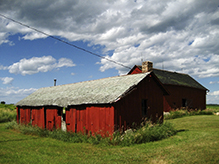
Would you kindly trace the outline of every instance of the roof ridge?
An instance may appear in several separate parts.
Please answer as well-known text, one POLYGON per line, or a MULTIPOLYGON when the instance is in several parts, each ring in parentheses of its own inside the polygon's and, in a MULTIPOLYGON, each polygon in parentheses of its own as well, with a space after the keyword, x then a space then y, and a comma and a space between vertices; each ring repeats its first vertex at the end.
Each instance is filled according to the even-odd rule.
POLYGON ((153 68, 153 70, 163 71, 166 72, 180 74, 190 76, 189 74, 176 72, 176 71, 163 70, 161 69, 153 68))
MULTIPOLYGON (((137 74, 126 74, 122 75, 114 76, 110 77, 106 77, 98 79, 89 80, 85 81, 80 81, 78 82, 65 84, 53 86, 45 87, 41 87, 44 88, 49 88, 58 87, 70 85, 84 83, 95 81, 97 81, 107 79, 118 78, 116 77, 120 78, 119 77, 131 76, 134 75, 132 76, 137 76, 137 74)), ((147 74, 145 73, 138 73, 141 74, 147 74)), ((149 73, 148 71, 147 73, 149 73)))
MULTIPOLYGON (((191 76, 188 74, 179 72, 166 70, 156 68, 152 68, 152 70, 156 70, 168 72, 172 73, 183 74, 181 75, 186 75, 191 76)), ((141 67, 142 69, 142 65, 136 65, 134 66, 141 67)))

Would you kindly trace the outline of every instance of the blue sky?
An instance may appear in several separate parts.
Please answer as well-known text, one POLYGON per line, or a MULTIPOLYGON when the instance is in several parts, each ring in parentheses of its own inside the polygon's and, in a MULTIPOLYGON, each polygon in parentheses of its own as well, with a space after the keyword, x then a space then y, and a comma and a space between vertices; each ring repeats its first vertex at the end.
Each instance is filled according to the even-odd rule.
MULTIPOLYGON (((141 0, 105 1, 81 1, 41 0, 37 1, 29 0, 20 0, 16 1, 0 1, 0 13, 6 16, 73 44, 130 67, 141 64, 142 59, 152 61, 155 68, 161 69, 163 65, 166 70, 179 72, 188 74, 210 90, 207 96, 207 103, 215 103, 219 104, 219 48, 219 2, 215 0, 210 1, 200 0, 183 0, 176 1, 172 0, 162 1, 151 0, 145 1, 141 0)), ((41 87, 53 86, 53 79, 57 78, 57 85, 72 83, 126 74, 130 69, 120 66, 60 42, 0 16, 0 101, 6 101, 6 103, 15 103, 41 87)))

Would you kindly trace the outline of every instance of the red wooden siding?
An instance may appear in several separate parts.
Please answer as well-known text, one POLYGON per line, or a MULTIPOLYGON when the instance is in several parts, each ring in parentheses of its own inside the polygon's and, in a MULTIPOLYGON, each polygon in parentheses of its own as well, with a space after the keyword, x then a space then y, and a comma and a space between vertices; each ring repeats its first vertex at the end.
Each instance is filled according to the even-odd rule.
POLYGON ((75 132, 76 117, 76 109, 71 109, 73 108, 69 109, 66 109, 66 125, 67 131, 70 131, 75 132))
POLYGON ((45 122, 44 111, 44 107, 39 108, 35 107, 36 108, 32 108, 32 125, 35 125, 42 128, 45 128, 45 122))
POLYGON ((187 106, 188 108, 199 109, 206 109, 206 91, 204 90, 193 88, 181 86, 168 85, 164 85, 171 94, 171 96, 167 96, 166 99, 168 103, 173 109, 180 108, 182 107, 182 99, 186 99, 187 101, 187 106))
POLYGON ((110 106, 105 106, 107 107, 101 106, 74 106, 66 110, 66 123, 67 131, 78 132, 87 133, 91 130, 92 134, 97 133, 103 135, 108 134, 106 133, 112 134, 114 130, 114 108, 110 106))
POLYGON ((21 122, 19 123, 26 124, 30 123, 31 119, 30 117, 31 117, 30 113, 31 109, 29 108, 22 108, 18 109, 20 110, 20 118, 17 119, 21 122))
POLYGON ((134 66, 136 67, 134 68, 133 69, 129 74, 135 74, 142 73, 142 69, 141 71, 138 67, 134 66))
POLYGON ((132 126, 133 121, 134 122, 138 124, 141 122, 144 117, 150 118, 154 122, 158 119, 163 117, 163 92, 157 83, 155 78, 152 76, 147 76, 144 80, 140 82, 136 89, 133 89, 130 93, 120 100, 115 104, 115 121, 118 126, 116 127, 125 129, 132 126), (143 117, 142 108, 142 100, 147 100, 147 115, 143 117))
POLYGON ((168 112, 171 111, 172 107, 171 107, 169 102, 168 102, 167 98, 169 98, 169 95, 165 95, 167 96, 163 96, 163 108, 164 112, 168 112))
POLYGON ((51 130, 54 128, 61 128, 61 115, 58 115, 58 110, 60 110, 60 114, 62 114, 62 108, 58 107, 21 107, 17 107, 17 123, 22 123, 27 124, 31 122, 32 125, 34 126, 38 126, 42 128, 46 128, 50 130, 51 130))
POLYGON ((18 125, 20 122, 20 108, 18 107, 16 107, 16 111, 17 113, 16 118, 18 125))
POLYGON ((54 107, 47 107, 45 108, 46 112, 46 127, 48 130, 59 129, 61 128, 61 120, 62 108, 54 107), (58 115, 58 112, 60 112, 60 115, 58 115))

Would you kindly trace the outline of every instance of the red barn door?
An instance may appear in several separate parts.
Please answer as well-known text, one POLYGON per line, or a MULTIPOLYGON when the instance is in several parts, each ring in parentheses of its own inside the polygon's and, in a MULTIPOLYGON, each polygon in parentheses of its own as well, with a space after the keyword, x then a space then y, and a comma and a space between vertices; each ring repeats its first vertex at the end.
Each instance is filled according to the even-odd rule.
POLYGON ((61 128, 61 120, 62 108, 50 107, 48 108, 46 108, 46 128, 49 130, 57 129, 61 128))

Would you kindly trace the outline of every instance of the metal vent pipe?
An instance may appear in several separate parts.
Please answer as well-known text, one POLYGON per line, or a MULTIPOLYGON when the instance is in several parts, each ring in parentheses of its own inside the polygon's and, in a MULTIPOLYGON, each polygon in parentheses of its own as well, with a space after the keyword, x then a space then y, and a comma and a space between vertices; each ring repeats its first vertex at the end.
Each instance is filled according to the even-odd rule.
POLYGON ((56 79, 54 79, 54 86, 56 86, 56 79))

